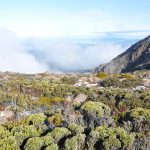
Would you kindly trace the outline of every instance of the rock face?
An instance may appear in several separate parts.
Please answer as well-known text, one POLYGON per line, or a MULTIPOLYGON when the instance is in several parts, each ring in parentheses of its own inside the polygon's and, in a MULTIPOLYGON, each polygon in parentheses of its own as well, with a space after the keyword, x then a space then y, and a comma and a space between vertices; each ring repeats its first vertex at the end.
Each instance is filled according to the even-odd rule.
POLYGON ((150 69, 150 36, 148 36, 148 37, 138 42, 132 46, 123 53, 115 58, 110 62, 106 64, 103 64, 99 66, 95 69, 95 72, 100 72, 113 73, 111 74, 116 73, 133 72, 133 71, 145 69, 148 70, 150 69))

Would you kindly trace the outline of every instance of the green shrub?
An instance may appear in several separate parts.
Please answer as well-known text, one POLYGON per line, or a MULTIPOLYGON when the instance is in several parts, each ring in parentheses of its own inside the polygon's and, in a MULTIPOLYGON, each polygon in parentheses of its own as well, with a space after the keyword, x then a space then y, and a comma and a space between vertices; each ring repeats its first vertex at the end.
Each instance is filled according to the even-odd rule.
POLYGON ((80 107, 81 106, 81 102, 79 102, 73 101, 72 104, 73 107, 76 108, 80 107))
POLYGON ((50 98, 46 97, 42 97, 37 101, 34 103, 40 106, 41 105, 42 106, 46 106, 50 108, 51 105, 55 103, 60 103, 64 101, 65 100, 60 97, 56 97, 50 98))
POLYGON ((72 137, 72 138, 67 139, 65 143, 65 150, 80 150, 81 148, 81 150, 85 148, 85 135, 83 134, 77 134, 77 135, 72 137))
POLYGON ((99 126, 101 127, 98 127, 94 130, 99 132, 99 140, 101 140, 104 148, 108 150, 111 149, 122 149, 120 148, 124 149, 131 148, 133 144, 134 140, 135 139, 133 134, 131 132, 130 134, 122 128, 120 127, 112 127, 108 128, 104 126, 99 126))
POLYGON ((12 129, 11 132, 15 137, 16 140, 19 146, 20 146, 25 139, 28 138, 39 136, 41 134, 36 130, 38 129, 35 129, 33 125, 27 126, 29 125, 19 125, 21 126, 17 126, 12 129))
POLYGON ((0 139, 7 138, 13 134, 10 132, 8 131, 10 130, 8 130, 4 127, 1 125, 0 126, 0 139))
POLYGON ((47 117, 43 114, 33 114, 24 119, 24 124, 28 125, 32 125, 36 126, 43 125, 45 120, 46 120, 47 117))
POLYGON ((143 117, 147 120, 150 121, 150 109, 136 108, 134 110, 133 108, 130 112, 130 117, 135 118, 143 117))
POLYGON ((61 127, 63 128, 59 127, 57 127, 53 130, 51 131, 53 132, 48 133, 48 135, 55 139, 56 143, 61 139, 71 134, 71 133, 68 129, 61 127))
POLYGON ((52 137, 48 136, 43 136, 45 137, 36 137, 30 138, 27 142, 25 146, 25 150, 35 150, 39 149, 39 150, 43 147, 46 147, 47 150, 51 148, 54 148, 54 150, 58 150, 58 146, 54 143, 54 139, 52 137))
POLYGON ((68 127, 71 132, 77 134, 83 133, 84 132, 84 128, 80 125, 74 124, 70 124, 68 127))
POLYGON ((58 144, 52 144, 49 146, 47 146, 45 150, 58 150, 59 149, 57 145, 58 144))
POLYGON ((122 75, 122 77, 112 76, 109 77, 105 79, 101 82, 101 86, 106 87, 110 87, 110 86, 122 88, 128 88, 135 87, 141 85, 143 81, 142 80, 142 79, 128 75, 122 75))
POLYGON ((96 76, 101 79, 105 79, 108 78, 109 75, 107 73, 103 72, 99 73, 96 75, 96 76))
POLYGON ((75 84, 77 80, 76 78, 72 77, 63 77, 60 81, 64 84, 75 84))
POLYGON ((63 120, 63 116, 61 114, 57 113, 55 114, 52 116, 47 118, 49 119, 47 119, 49 123, 52 123, 56 126, 60 126, 63 120))
POLYGON ((25 146, 25 150, 40 150, 43 145, 43 143, 42 138, 38 137, 36 137, 32 138, 28 139, 28 140, 25 146))
POLYGON ((20 150, 19 146, 18 145, 14 136, 11 136, 7 138, 0 139, 0 149, 3 150, 20 150))
POLYGON ((100 102, 87 101, 89 102, 85 102, 81 107, 82 110, 87 112, 90 113, 94 113, 99 117, 110 115, 111 111, 111 109, 107 106, 104 104, 100 102))
POLYGON ((95 150, 95 147, 94 147, 96 143, 99 139, 99 132, 94 130, 91 130, 91 131, 87 137, 87 145, 89 150, 95 150))

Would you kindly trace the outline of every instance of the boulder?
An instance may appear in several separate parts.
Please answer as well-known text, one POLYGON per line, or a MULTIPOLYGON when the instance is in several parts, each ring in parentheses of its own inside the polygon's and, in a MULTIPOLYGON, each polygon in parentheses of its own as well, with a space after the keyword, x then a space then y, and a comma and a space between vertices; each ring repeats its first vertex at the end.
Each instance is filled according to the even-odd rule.
POLYGON ((0 111, 0 124, 5 123, 8 119, 12 119, 15 115, 14 112, 10 111, 0 111))
POLYGON ((82 103, 86 101, 87 97, 84 93, 81 93, 77 95, 73 100, 73 101, 82 103))
POLYGON ((144 83, 145 88, 146 87, 150 87, 150 79, 147 79, 144 83))
POLYGON ((100 81, 100 78, 96 77, 89 77, 88 80, 90 83, 96 83, 100 81))
POLYGON ((12 111, 0 111, 0 117, 11 118, 15 115, 14 114, 12 111))

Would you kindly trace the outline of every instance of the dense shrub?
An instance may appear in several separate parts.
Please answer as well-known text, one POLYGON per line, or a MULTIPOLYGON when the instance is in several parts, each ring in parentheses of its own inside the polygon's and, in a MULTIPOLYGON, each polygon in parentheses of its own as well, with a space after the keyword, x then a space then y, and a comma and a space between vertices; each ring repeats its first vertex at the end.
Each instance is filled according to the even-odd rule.
POLYGON ((134 118, 138 118, 143 117, 147 120, 150 121, 150 110, 148 109, 138 108, 134 108, 136 109, 132 109, 130 112, 130 117, 134 118))
POLYGON ((83 134, 78 134, 74 136, 73 137, 66 140, 65 147, 66 150, 78 150, 86 148, 85 147, 85 135, 83 134))
POLYGON ((15 127, 11 130, 11 132, 14 136, 16 140, 18 145, 21 146, 21 145, 25 139, 33 137, 40 136, 40 134, 37 130, 37 129, 33 127, 35 126, 22 125, 15 127))
POLYGON ((131 148, 133 144, 134 140, 135 139, 133 134, 131 132, 130 134, 125 131, 124 129, 119 127, 115 128, 108 128, 104 126, 99 126, 101 127, 98 127, 94 130, 99 132, 99 140, 101 141, 102 145, 106 150, 113 149, 124 149, 131 148))
POLYGON ((101 79, 105 79, 109 77, 110 76, 106 73, 102 72, 103 73, 98 73, 96 76, 101 79))
POLYGON ((48 133, 48 135, 55 139, 56 143, 61 139, 71 134, 71 133, 68 129, 61 127, 63 128, 58 127, 56 128, 52 131, 53 132, 48 133))
POLYGON ((74 134, 79 134, 84 132, 84 128, 80 125, 74 124, 70 124, 68 127, 70 131, 74 134))
POLYGON ((63 79, 62 77, 60 81, 64 84, 75 84, 77 80, 75 77, 63 77, 63 79))
POLYGON ((52 123, 56 126, 60 126, 63 121, 63 117, 62 114, 61 114, 55 113, 57 114, 52 115, 54 116, 48 117, 48 119, 47 119, 49 123, 52 123))
POLYGON ((103 80, 100 84, 101 86, 106 87, 110 87, 110 86, 122 88, 129 88, 139 86, 142 84, 142 80, 139 78, 132 75, 127 74, 123 74, 119 76, 110 76, 110 77, 103 80))
POLYGON ((88 82, 93 82, 91 76, 95 78, 96 75, 87 74, 78 75, 57 75, 45 73, 33 75, 10 74, 6 73, 4 76, 0 75, 2 77, 0 85, 0 125, 0 150, 36 150, 40 149, 44 150, 100 150, 109 150, 150 149, 149 143, 150 137, 150 94, 149 89, 136 90, 135 87, 141 84, 149 73, 140 72, 132 74, 131 73, 110 75, 103 73, 98 74, 97 76, 103 80, 99 83, 105 87, 94 86, 96 87, 75 87, 74 83, 82 78, 84 80, 88 82), (86 94, 86 100, 83 102, 77 102, 73 99, 80 93, 86 94), (14 115, 10 121, 8 111, 12 111, 14 115))
POLYGON ((100 102, 87 101, 89 102, 85 102, 81 107, 82 110, 89 113, 93 113, 100 117, 105 116, 109 116, 111 112, 111 109, 107 106, 104 104, 100 102))

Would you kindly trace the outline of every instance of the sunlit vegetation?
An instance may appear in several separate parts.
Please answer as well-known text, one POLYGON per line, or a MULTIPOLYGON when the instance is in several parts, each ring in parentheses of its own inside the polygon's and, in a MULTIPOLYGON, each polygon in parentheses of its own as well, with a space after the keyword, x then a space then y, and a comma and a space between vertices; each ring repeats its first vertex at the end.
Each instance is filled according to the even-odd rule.
POLYGON ((102 78, 104 79, 101 83, 100 82, 101 86, 108 87, 112 86, 114 87, 125 88, 138 86, 142 84, 142 79, 137 76, 135 76, 131 74, 115 74, 115 75, 107 77, 108 78, 104 77, 102 78))
POLYGON ((98 72, 97 77, 101 79, 105 79, 109 77, 110 76, 106 73, 102 72, 103 73, 99 73, 98 72))
POLYGON ((149 142, 150 134, 150 93, 148 87, 147 89, 135 90, 136 86, 141 86, 143 81, 143 76, 144 72, 137 72, 134 74, 118 74, 112 75, 101 73, 93 76, 100 79, 98 86, 92 87, 84 87, 86 86, 75 87, 74 84, 81 78, 89 78, 89 75, 59 75, 55 76, 50 74, 25 75, 19 74, 8 74, 6 79, 2 79, 0 85, 0 150, 78 150, 130 150, 138 148, 141 149, 146 149, 149 142), (75 101, 75 97, 81 93, 85 94, 88 98, 84 101, 75 101))
POLYGON ((98 116, 100 117, 110 115, 110 113, 111 111, 109 107, 104 104, 100 102, 95 102, 89 101, 85 103, 84 103, 81 108, 81 110, 82 110, 88 113, 94 113, 98 116))

